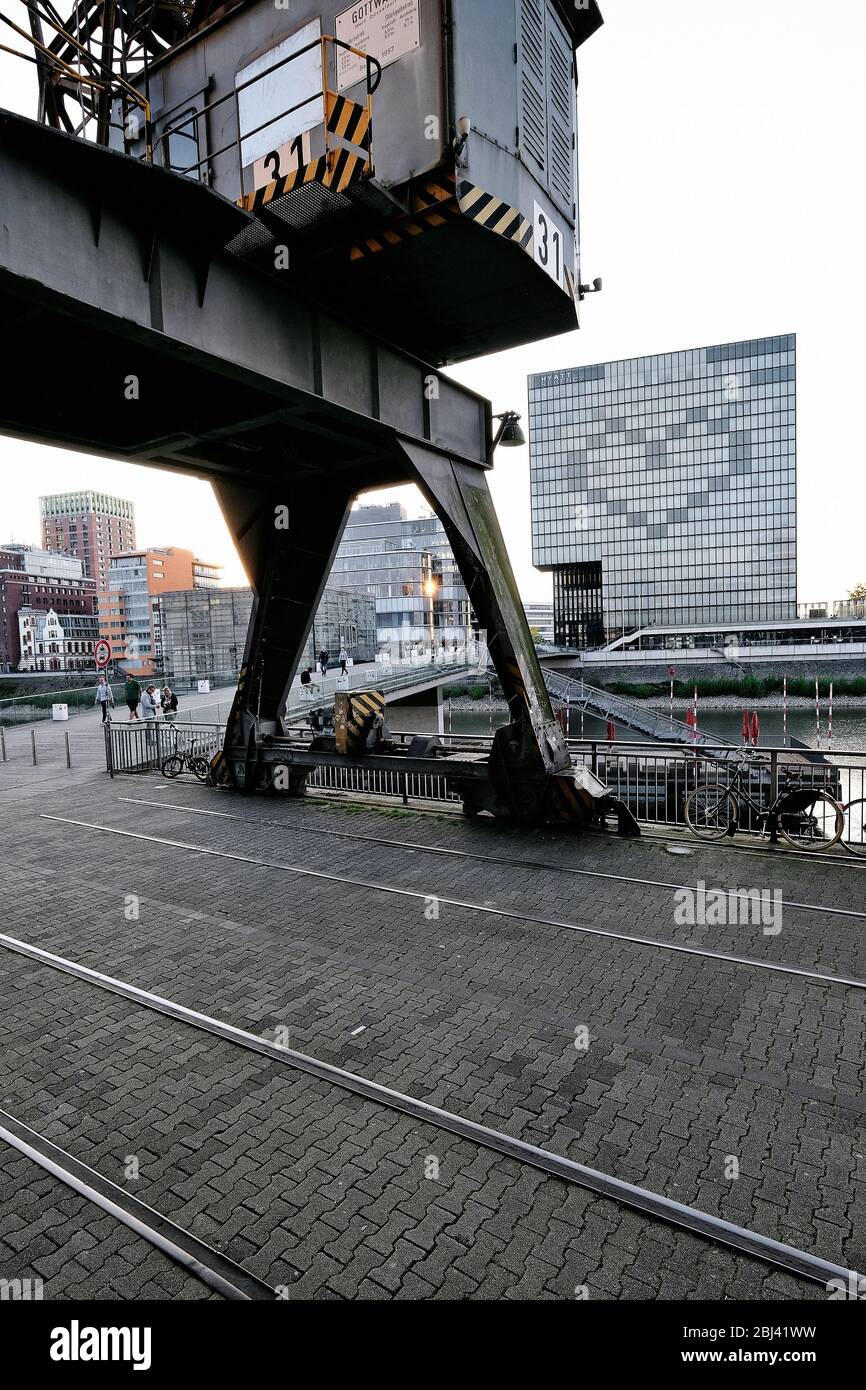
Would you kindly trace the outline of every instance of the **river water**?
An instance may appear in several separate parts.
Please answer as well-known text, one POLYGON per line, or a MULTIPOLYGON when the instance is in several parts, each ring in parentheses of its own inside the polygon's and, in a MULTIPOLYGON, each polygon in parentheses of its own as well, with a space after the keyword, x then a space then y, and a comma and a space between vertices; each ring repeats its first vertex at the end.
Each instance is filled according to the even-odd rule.
MULTIPOLYGON (((833 754, 866 750, 866 706, 860 708, 834 709, 831 750, 833 754)), ((446 699, 444 710, 445 732, 487 734, 507 720, 503 710, 449 710, 446 699)), ((826 753, 828 749, 826 703, 821 710, 820 742, 817 735, 814 709, 788 709, 788 736, 811 748, 819 748, 826 753)), ((741 740, 742 713, 735 710, 701 710, 699 702, 699 727, 702 732, 736 742, 741 740)), ((783 742, 783 718, 781 709, 759 709, 760 729, 759 744, 781 746, 783 742)), ((583 737, 607 739, 607 722, 594 716, 584 715, 583 737)), ((581 716, 572 710, 568 732, 573 738, 581 737, 581 716)), ((617 724, 616 737, 629 741, 639 737, 635 732, 617 724)), ((684 719, 685 707, 675 703, 674 718, 684 719)), ((422 728, 415 718, 422 711, 412 709, 413 726, 422 728)))

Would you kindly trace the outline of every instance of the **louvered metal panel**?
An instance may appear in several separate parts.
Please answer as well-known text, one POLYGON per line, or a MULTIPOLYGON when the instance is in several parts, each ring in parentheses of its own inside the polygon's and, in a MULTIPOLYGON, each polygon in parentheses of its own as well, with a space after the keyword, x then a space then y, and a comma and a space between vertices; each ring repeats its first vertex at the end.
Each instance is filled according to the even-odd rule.
POLYGON ((519 56, 520 70, 520 147, 532 157, 542 174, 542 181, 546 180, 547 170, 546 101, 545 78, 545 11, 544 0, 520 0, 519 56))
POLYGON ((548 126, 548 172, 551 189, 569 206, 574 203, 574 99, 573 58, 570 40, 554 14, 548 10, 547 17, 547 88, 549 95, 548 126))

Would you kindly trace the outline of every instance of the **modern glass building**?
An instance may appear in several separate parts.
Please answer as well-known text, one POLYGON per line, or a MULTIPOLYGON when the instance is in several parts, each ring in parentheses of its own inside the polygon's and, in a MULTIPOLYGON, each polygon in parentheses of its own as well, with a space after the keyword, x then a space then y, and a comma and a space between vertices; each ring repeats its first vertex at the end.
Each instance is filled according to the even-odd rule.
POLYGON ((434 514, 410 519, 403 504, 363 505, 352 510, 330 576, 332 583, 361 590, 375 597, 379 642, 388 645, 422 643, 432 640, 446 641, 470 627, 472 619, 469 597, 442 524, 434 514))
MULTIPOLYGON (((243 657, 254 597, 250 589, 197 588, 162 594, 160 601, 161 643, 165 673, 171 682, 188 683, 208 677, 214 685, 229 685, 236 682, 243 657)), ((366 594, 329 587, 322 594, 300 666, 313 666, 323 647, 335 659, 343 646, 356 662, 372 662, 376 654, 376 616, 374 599, 366 594)))
POLYGON ((794 334, 592 365, 529 377, 530 452, 533 559, 538 568, 553 571, 555 641, 571 647, 596 646, 644 623, 720 625, 796 617, 796 351, 794 334))

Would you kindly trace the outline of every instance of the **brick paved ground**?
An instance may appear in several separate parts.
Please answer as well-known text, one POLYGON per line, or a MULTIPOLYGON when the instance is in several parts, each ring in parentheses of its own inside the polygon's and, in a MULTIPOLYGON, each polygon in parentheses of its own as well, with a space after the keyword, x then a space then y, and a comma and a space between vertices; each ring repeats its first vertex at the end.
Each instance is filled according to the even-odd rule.
MULTIPOLYGON (((290 1045, 741 1224, 861 1269, 865 1266, 862 1055, 865 1005, 860 991, 441 905, 437 920, 422 901, 40 820, 41 810, 254 857, 545 916, 848 974, 866 975, 861 922, 788 908, 778 937, 750 926, 697 928, 676 925, 672 890, 528 870, 513 861, 528 859, 676 883, 783 888, 786 899, 866 910, 862 868, 697 846, 691 858, 672 858, 662 844, 590 837, 574 840, 414 812, 242 799, 146 777, 90 782, 0 805, 4 868, 3 930, 260 1033, 286 1028, 290 1045), (325 829, 460 848, 505 861, 463 861, 326 836, 325 829), (173 806, 231 812, 239 821, 194 815, 173 806), (575 1027, 589 1028, 589 1052, 574 1049, 575 1027), (140 899, 139 921, 124 916, 132 894, 140 899), (736 1182, 724 1175, 731 1154, 740 1162, 736 1182)), ((140 1156, 138 1195, 295 1297, 564 1297, 585 1284, 592 1298, 824 1297, 823 1292, 588 1194, 5 952, 0 952, 5 1107, 118 1182, 126 1154, 140 1156), (424 1178, 430 1156, 439 1161, 439 1179, 424 1178)), ((26 1235, 42 1174, 33 1167, 2 1211, 26 1235)), ((59 1267, 45 1295, 66 1297, 84 1277, 59 1267)), ((118 1270, 106 1253, 105 1295, 118 1270)))

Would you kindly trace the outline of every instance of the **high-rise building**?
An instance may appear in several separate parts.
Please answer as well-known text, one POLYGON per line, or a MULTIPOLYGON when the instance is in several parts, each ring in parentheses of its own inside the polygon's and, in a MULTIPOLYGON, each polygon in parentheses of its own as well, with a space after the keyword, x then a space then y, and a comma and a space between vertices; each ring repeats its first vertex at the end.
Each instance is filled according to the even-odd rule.
POLYGON ((796 616, 796 469, 795 334, 597 364, 530 376, 529 393, 533 563, 554 573, 555 641, 573 647, 593 646, 643 624, 707 624, 786 619, 796 616))
POLYGON ((134 510, 132 502, 92 490, 72 492, 45 496, 39 498, 43 547, 49 550, 65 552, 82 560, 86 576, 95 580, 100 591, 106 587, 109 563, 113 556, 136 548, 134 510))
POLYGON ((49 552, 38 547, 10 542, 0 547, 0 671, 12 672, 18 669, 21 654, 19 613, 23 608, 46 612, 50 609, 62 619, 63 615, 91 616, 95 613, 96 582, 83 576, 83 562, 72 557, 49 552))
POLYGON ((523 606, 530 629, 534 629, 538 634, 538 640, 552 645, 554 638, 554 612, 553 603, 525 602, 523 606))
POLYGON ((472 618, 470 601, 443 525, 434 514, 409 519, 404 505, 394 503, 356 507, 351 514, 332 569, 332 582, 338 586, 362 589, 375 597, 380 642, 424 642, 430 637, 432 628, 436 640, 448 640, 449 632, 469 628, 472 618))
POLYGON ((212 587, 219 582, 222 567, 197 560, 192 551, 174 547, 122 552, 113 557, 108 570, 107 588, 99 595, 100 633, 111 642, 114 657, 132 674, 146 676, 160 672, 162 665, 162 631, 160 617, 160 598, 164 593, 212 587))

